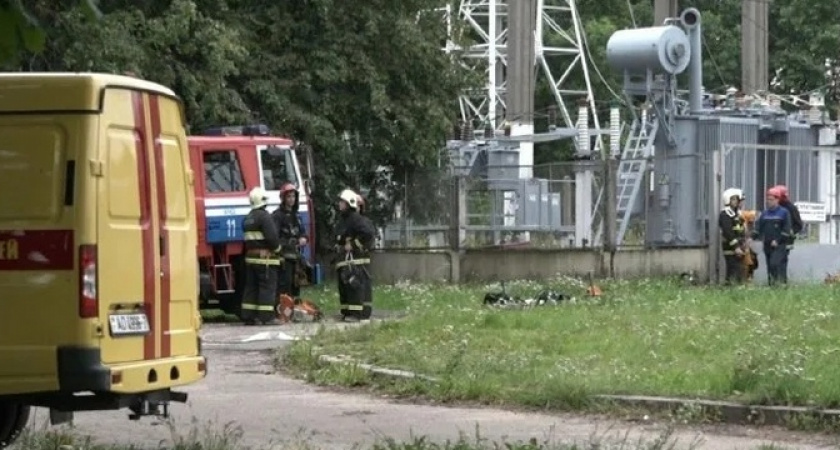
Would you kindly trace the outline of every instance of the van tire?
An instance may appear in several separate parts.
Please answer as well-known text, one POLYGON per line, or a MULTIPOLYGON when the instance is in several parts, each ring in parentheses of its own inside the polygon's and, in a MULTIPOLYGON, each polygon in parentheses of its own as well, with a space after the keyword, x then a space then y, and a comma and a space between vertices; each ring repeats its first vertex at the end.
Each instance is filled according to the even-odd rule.
POLYGON ((7 447, 15 442, 27 425, 30 413, 30 407, 27 405, 0 400, 0 449, 7 447))

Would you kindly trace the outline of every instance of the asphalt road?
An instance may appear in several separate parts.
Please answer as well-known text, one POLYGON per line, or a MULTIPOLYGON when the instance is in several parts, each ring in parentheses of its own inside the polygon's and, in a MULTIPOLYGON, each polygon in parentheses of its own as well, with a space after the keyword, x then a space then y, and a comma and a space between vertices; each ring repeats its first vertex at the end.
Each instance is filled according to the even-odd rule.
MULTIPOLYGON (((405 441, 414 436, 425 436, 438 442, 457 439, 462 432, 474 437, 477 426, 482 437, 492 440, 526 440, 533 438, 543 441, 574 443, 591 442, 593 435, 605 443, 656 439, 664 428, 661 424, 618 422, 584 416, 519 413, 487 408, 454 408, 396 403, 384 398, 327 391, 274 373, 270 362, 274 350, 312 331, 313 325, 297 325, 272 328, 206 325, 203 332, 210 368, 207 379, 185 389, 191 396, 187 405, 173 405, 171 423, 184 434, 197 425, 222 435, 224 424, 233 423, 243 431, 242 444, 258 448, 299 447, 300 442, 307 441, 311 448, 342 449, 388 437, 405 441)), ((702 449, 754 449, 763 444, 776 443, 790 449, 830 449, 828 438, 796 434, 772 429, 716 426, 704 428, 680 428, 675 436, 683 449, 699 440, 702 449)), ((156 448, 160 443, 171 439, 170 428, 149 418, 136 422, 127 420, 125 412, 83 412, 76 416, 75 427, 101 443, 128 443, 156 448)), ((34 414, 33 425, 42 427, 48 416, 40 409, 34 414)))

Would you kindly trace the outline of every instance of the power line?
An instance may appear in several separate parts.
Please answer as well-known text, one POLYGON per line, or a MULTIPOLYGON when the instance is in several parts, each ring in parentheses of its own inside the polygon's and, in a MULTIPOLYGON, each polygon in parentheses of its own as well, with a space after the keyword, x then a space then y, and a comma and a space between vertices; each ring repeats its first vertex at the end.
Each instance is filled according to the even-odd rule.
POLYGON ((623 96, 618 95, 602 74, 592 55, 590 51, 587 34, 585 28, 581 25, 581 33, 583 40, 583 45, 585 49, 586 55, 588 59, 599 78, 614 98, 616 100, 621 104, 626 105, 626 103, 622 97, 623 96))
POLYGON ((720 68, 715 59, 711 50, 707 44, 707 41, 704 34, 701 36, 702 40, 702 45, 703 49, 705 49, 708 56, 714 68, 721 83, 726 87, 727 83, 723 76, 720 68))
POLYGON ((635 16, 634 9, 633 4, 632 6, 631 0, 626 0, 627 5, 630 15, 632 23, 634 28, 638 28, 635 16))

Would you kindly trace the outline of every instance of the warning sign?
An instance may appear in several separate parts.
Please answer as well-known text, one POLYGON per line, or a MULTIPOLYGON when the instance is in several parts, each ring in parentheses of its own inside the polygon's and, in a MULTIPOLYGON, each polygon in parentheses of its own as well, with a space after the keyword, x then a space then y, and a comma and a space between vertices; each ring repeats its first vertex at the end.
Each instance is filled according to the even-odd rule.
POLYGON ((822 223, 827 221, 828 209, 824 203, 817 203, 797 202, 795 204, 799 210, 803 222, 814 223, 822 223))

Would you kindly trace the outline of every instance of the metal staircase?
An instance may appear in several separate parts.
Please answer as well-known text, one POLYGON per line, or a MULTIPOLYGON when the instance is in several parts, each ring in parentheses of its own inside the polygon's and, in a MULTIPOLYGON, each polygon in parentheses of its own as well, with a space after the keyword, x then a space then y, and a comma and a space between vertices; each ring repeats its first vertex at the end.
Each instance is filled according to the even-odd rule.
MULTIPOLYGON (((633 209, 638 200, 648 163, 648 159, 653 155, 654 143, 659 126, 659 120, 650 116, 647 111, 643 110, 640 116, 635 119, 631 127, 629 136, 625 144, 616 174, 617 182, 616 190, 617 198, 616 213, 618 221, 618 227, 616 239, 616 246, 620 246, 622 243, 632 217, 633 209)), ((604 230, 603 217, 597 217, 599 223, 594 241, 596 246, 601 244, 604 230)), ((604 200, 604 190, 602 189, 597 201, 595 210, 600 214, 599 204, 604 200)))
POLYGON ((650 117, 646 110, 634 120, 629 136, 622 154, 617 173, 617 203, 616 210, 618 221, 618 230, 615 243, 619 247, 622 243, 632 217, 633 209, 636 204, 641 191, 645 172, 648 165, 648 159, 653 155, 654 143, 659 126, 659 120, 650 117))

